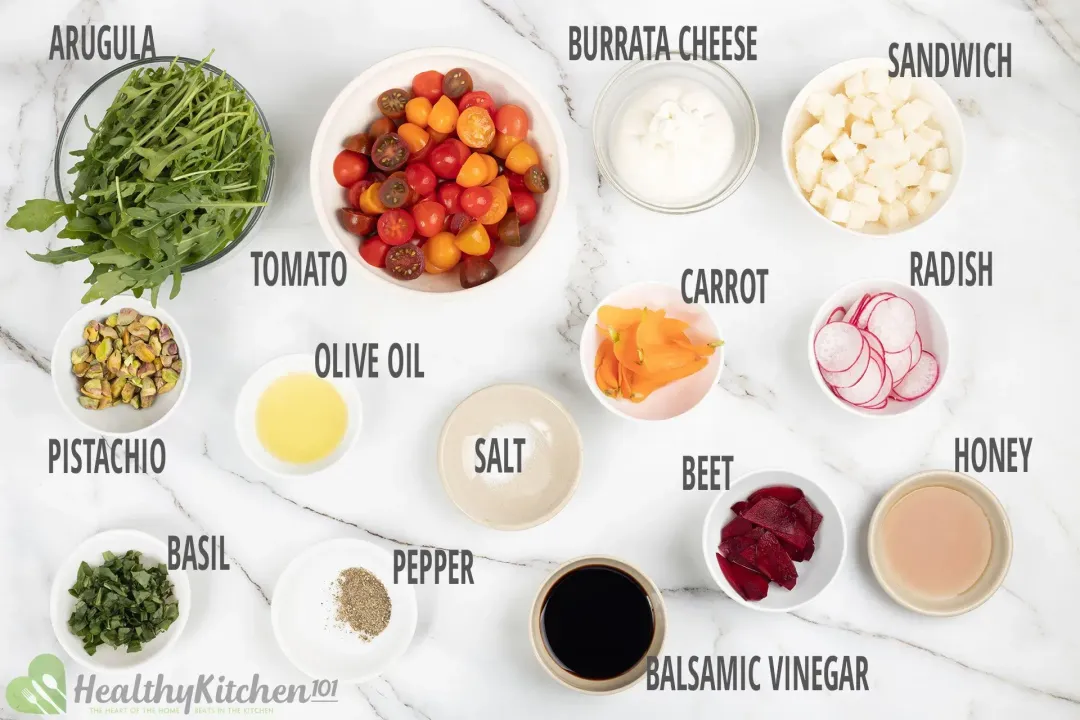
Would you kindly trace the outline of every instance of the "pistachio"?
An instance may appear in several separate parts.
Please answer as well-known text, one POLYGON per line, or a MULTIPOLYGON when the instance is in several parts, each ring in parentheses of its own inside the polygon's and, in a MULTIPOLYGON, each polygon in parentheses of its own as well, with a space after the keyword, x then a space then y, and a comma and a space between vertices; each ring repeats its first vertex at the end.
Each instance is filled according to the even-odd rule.
POLYGON ((161 362, 162 367, 166 368, 171 366, 175 357, 170 355, 163 355, 157 360, 161 362))
POLYGON ((140 398, 144 399, 147 397, 153 396, 157 394, 156 387, 153 382, 143 382, 140 393, 140 398))
POLYGON ((181 359, 177 359, 173 361, 171 366, 174 371, 178 374, 180 374, 182 370, 183 365, 183 361, 181 359))
POLYGON ((131 337, 144 341, 149 339, 150 331, 151 330, 140 322, 135 322, 128 326, 127 331, 131 337))
POLYGON ((118 339, 119 335, 115 328, 110 327, 106 326, 102 326, 99 330, 101 337, 105 338, 118 339))
POLYGON ((118 323, 118 313, 113 313, 107 317, 105 321, 105 325, 112 328, 116 327, 118 323))
POLYGON ((91 353, 88 345, 84 345, 72 350, 70 358, 72 365, 83 363, 88 361, 91 353))
POLYGON ((164 344, 162 350, 162 354, 165 354, 174 356, 178 355, 179 350, 176 341, 169 341, 164 344))
MULTIPOLYGON (((154 375, 156 371, 155 366, 150 362, 145 362, 140 365, 138 372, 138 377, 143 378, 148 378, 154 375)), ((143 383, 144 389, 147 383, 143 383)))
POLYGON ((98 409, 98 401, 91 397, 81 395, 78 399, 79 404, 84 408, 93 410, 98 409))
POLYGON ((155 391, 151 388, 143 388, 143 389, 139 397, 140 406, 143 408, 147 408, 151 406, 154 400, 155 391))
POLYGON ((83 338, 91 343, 98 341, 99 337, 98 327, 99 323, 96 321, 92 321, 84 327, 83 338))
POLYGON ((160 356, 162 353, 162 344, 157 333, 150 336, 148 343, 155 356, 160 356))
POLYGON ((152 331, 157 330, 161 325, 160 321, 156 318, 151 316, 144 316, 140 318, 139 322, 152 331))
POLYGON ((82 385, 81 392, 85 396, 97 399, 102 396, 102 382, 99 378, 89 380, 82 385))
POLYGON ((97 409, 105 409, 112 406, 112 401, 110 397, 107 396, 100 399, 97 406, 97 409))
POLYGON ((135 356, 140 360, 144 362, 153 362, 155 355, 151 348, 144 342, 140 341, 137 341, 131 345, 131 349, 135 356))
POLYGON ((170 327, 166 324, 162 324, 158 332, 159 337, 162 343, 166 343, 174 337, 170 327))
POLYGON ((140 409, 139 396, 135 394, 128 403, 131 406, 136 409, 140 409))
POLYGON ((155 358, 153 361, 156 373, 157 372, 163 369, 163 363, 161 358, 155 358))
POLYGON ((122 308, 117 315, 117 324, 122 327, 129 325, 138 318, 138 312, 132 308, 122 308))
POLYGON ((112 381, 110 392, 112 398, 116 398, 120 396, 122 391, 126 384, 126 380, 122 378, 117 378, 112 381))
POLYGON ((78 377, 84 377, 90 366, 89 362, 82 362, 74 365, 72 369, 74 374, 78 377))
POLYGON ((178 374, 170 368, 166 368, 162 370, 161 377, 163 384, 158 389, 158 393, 161 394, 168 392, 174 388, 179 378, 178 374))
POLYGON ((131 336, 129 332, 125 329, 121 337, 122 343, 125 347, 131 343, 131 336))
POLYGON ((104 373, 101 364, 93 361, 89 366, 84 376, 89 379, 102 378, 104 373))
POLYGON ((121 390, 120 399, 123 403, 128 403, 139 388, 129 380, 125 382, 121 390))
POLYGON ((128 382, 136 388, 141 388, 142 383, 142 379, 138 377, 132 377, 128 379, 128 382))
POLYGON ((119 348, 116 348, 107 359, 106 364, 106 370, 111 374, 115 376, 119 375, 121 364, 121 352, 119 348))
POLYGON ((101 363, 105 362, 112 352, 112 348, 113 346, 111 338, 105 337, 98 343, 94 349, 94 357, 101 363))

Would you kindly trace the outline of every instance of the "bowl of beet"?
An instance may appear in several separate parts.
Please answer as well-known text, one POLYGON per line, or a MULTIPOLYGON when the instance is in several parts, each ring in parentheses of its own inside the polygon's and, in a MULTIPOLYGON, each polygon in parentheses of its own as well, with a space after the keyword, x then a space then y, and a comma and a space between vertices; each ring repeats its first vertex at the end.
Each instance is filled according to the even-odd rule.
POLYGON ((819 595, 835 578, 846 554, 846 530, 842 516, 830 496, 812 480, 788 471, 771 469, 753 472, 741 478, 715 499, 705 519, 702 538, 703 557, 712 578, 725 593, 738 603, 759 611, 784 612, 796 609, 819 595))

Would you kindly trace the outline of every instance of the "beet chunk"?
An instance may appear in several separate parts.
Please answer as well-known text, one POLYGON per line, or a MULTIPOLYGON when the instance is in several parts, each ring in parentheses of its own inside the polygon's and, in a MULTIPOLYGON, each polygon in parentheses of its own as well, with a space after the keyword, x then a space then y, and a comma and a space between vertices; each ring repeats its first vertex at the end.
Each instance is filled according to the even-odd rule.
POLYGON ((741 501, 734 503, 731 507, 732 512, 737 515, 741 515, 744 511, 750 507, 750 503, 746 501, 741 501))
POLYGON ((813 538, 823 518, 823 517, 809 502, 805 497, 801 498, 790 507, 792 511, 806 529, 809 535, 813 538))
POLYGON ((773 497, 768 496, 759 500, 749 509, 742 513, 742 517, 754 524, 765 528, 778 537, 787 541, 800 550, 805 547, 811 537, 791 509, 781 501, 773 497))
POLYGON ((762 573, 781 586, 789 590, 794 589, 798 576, 797 571, 789 555, 784 550, 776 536, 769 532, 765 532, 757 543, 757 558, 758 568, 762 573))
POLYGON ((747 501, 752 506, 759 500, 765 497, 773 497, 780 501, 786 505, 790 506, 797 502, 804 497, 803 491, 797 487, 785 486, 772 486, 759 489, 750 495, 747 501))
POLYGON ((778 538, 781 545, 794 562, 804 562, 811 559, 815 549, 815 545, 812 538, 803 549, 799 549, 786 541, 778 538))
POLYGON ((750 532, 721 542, 718 549, 720 554, 732 562, 743 566, 751 570, 757 571, 756 544, 765 532, 762 528, 753 528, 750 532))
POLYGON ((768 579, 754 571, 728 561, 721 554, 717 553, 716 558, 724 576, 740 596, 749 601, 758 601, 766 597, 768 593, 769 583, 768 579))
POLYGON ((723 527, 721 534, 721 540, 724 541, 734 537, 740 536, 750 532, 753 528, 753 524, 741 517, 737 517, 723 527))

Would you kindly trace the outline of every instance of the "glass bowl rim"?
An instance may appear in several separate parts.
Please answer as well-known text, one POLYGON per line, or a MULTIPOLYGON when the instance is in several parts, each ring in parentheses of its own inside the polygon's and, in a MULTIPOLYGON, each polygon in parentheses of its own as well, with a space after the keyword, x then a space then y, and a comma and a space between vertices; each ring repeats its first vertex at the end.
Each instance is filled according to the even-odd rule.
MULTIPOLYGON (((248 89, 233 76, 211 63, 179 55, 166 55, 134 60, 112 69, 89 86, 73 105, 60 129, 54 151, 53 164, 53 180, 60 202, 67 202, 62 185, 61 169, 62 149, 70 126, 82 106, 98 88, 114 77, 138 67, 160 64, 182 63, 188 65, 199 65, 214 75, 227 75, 233 83, 253 104, 261 125, 266 132, 272 150, 267 171, 267 183, 260 201, 268 204, 275 176, 276 158, 272 133, 264 111, 248 89)), ((194 263, 181 267, 181 273, 189 272, 206 266, 227 255, 251 233, 261 218, 267 204, 254 209, 248 218, 243 229, 234 241, 217 253, 194 263)))

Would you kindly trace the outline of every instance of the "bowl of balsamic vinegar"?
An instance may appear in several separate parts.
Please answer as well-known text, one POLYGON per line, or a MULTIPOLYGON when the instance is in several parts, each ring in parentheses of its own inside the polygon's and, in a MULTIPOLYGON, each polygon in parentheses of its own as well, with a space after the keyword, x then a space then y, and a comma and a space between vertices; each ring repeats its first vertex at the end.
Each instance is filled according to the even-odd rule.
POLYGON ((634 567, 612 557, 592 556, 569 561, 555 570, 538 592, 530 618, 530 634, 535 654, 543 667, 559 682, 575 690, 592 694, 609 694, 629 688, 644 676, 647 657, 660 653, 666 629, 666 615, 660 591, 650 579, 634 567))

